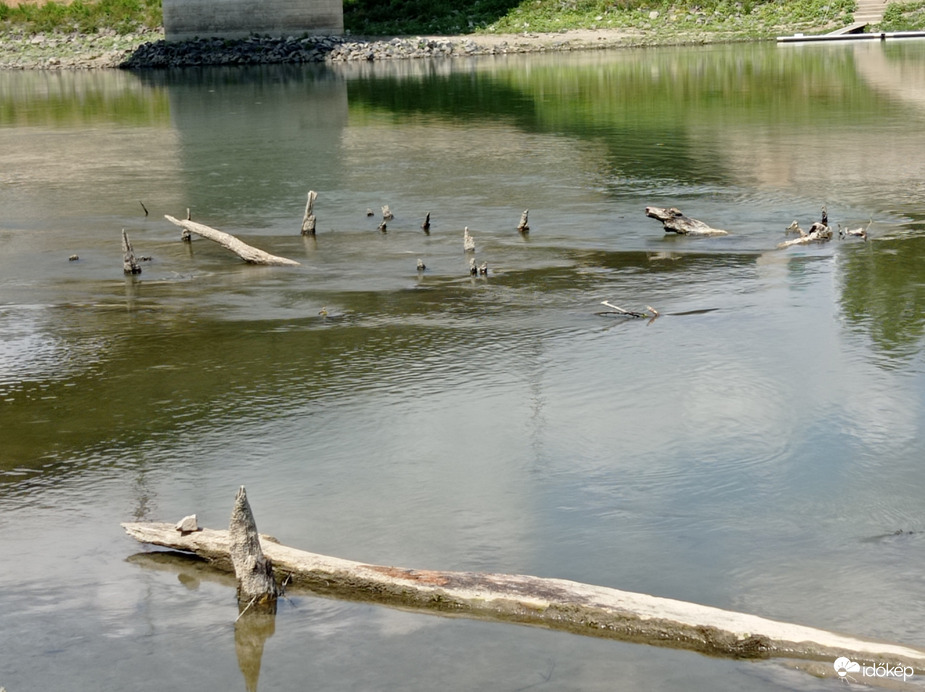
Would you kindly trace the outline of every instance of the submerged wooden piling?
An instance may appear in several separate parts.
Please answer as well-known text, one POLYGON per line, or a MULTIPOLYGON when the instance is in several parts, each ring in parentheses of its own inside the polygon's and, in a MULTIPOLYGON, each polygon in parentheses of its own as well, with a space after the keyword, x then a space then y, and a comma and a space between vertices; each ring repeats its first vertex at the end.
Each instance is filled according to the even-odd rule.
POLYGON ((316 231, 316 219, 313 210, 314 203, 317 198, 317 194, 314 190, 307 192, 307 202, 304 213, 301 228, 301 234, 314 236, 316 231))
POLYGON ((240 610, 252 609, 264 612, 275 612, 279 592, 273 571, 272 561, 263 554, 255 522, 246 494, 246 489, 242 485, 237 493, 229 527, 229 552, 238 584, 237 595, 240 610))
POLYGON ((529 232, 530 228, 528 224, 528 218, 529 210, 524 210, 521 215, 519 223, 517 227, 518 233, 525 234, 529 232))
POLYGON ((125 229, 122 229, 123 268, 125 274, 140 274, 142 269, 135 256, 132 246, 125 229))

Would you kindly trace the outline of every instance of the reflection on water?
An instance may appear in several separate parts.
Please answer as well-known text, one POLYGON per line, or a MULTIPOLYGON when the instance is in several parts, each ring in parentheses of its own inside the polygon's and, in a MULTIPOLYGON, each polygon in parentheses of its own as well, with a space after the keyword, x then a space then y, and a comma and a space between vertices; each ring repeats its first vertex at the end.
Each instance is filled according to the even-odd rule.
POLYGON ((0 73, 0 479, 2 550, 43 576, 41 587, 9 560, 0 569, 0 613, 18 637, 0 652, 6 689, 240 688, 289 687, 309 676, 323 689, 433 688, 451 678, 455 687, 612 689, 614 676, 650 689, 816 689, 814 680, 774 664, 735 663, 485 623, 469 623, 297 596, 284 604, 273 626, 254 635, 234 626, 234 589, 204 573, 134 559, 117 524, 132 519, 174 520, 195 511, 206 526, 224 526, 235 489, 246 484, 261 528, 307 550, 408 567, 533 573, 653 593, 889 640, 922 641, 923 454, 921 242, 919 108, 900 86, 921 60, 922 44, 872 45, 854 46, 730 46, 433 62, 142 73, 0 73), (164 217, 190 208, 193 218, 302 265, 292 268, 251 267, 205 239, 185 244, 164 217), (871 225, 871 238, 777 250, 792 218, 808 226, 826 203, 832 223, 871 225), (733 233, 720 239, 666 236, 643 208, 670 205, 733 233), (121 228, 150 262, 133 278, 121 273, 121 228), (662 313, 654 322, 601 316, 601 301, 662 313), (318 237, 298 235, 307 190, 317 190, 318 237), (462 228, 469 227, 489 276, 469 276, 462 228), (120 659, 100 674, 84 662, 109 655, 120 659), (377 230, 384 203, 396 213, 385 234, 377 230), (515 231, 522 210, 530 209, 530 235, 515 231), (419 229, 430 211, 431 235, 419 229))

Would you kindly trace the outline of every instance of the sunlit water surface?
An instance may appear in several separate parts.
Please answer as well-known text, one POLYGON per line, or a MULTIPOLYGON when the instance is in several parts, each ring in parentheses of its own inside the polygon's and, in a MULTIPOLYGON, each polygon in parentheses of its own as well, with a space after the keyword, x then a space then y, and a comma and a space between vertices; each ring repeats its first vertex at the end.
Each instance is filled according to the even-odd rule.
MULTIPOLYGON (((122 533, 120 521, 174 521, 194 511, 206 527, 226 526, 237 487, 245 484, 261 530, 303 549, 365 561, 410 567, 536 574, 644 592, 920 646, 925 640, 925 359, 925 233, 925 43, 849 46, 733 46, 328 67, 162 72, 0 72, 0 684, 10 690, 243 689, 257 678, 234 644, 234 583, 209 572, 158 562, 122 533), (164 215, 185 216, 302 263, 296 268, 252 267, 203 238, 186 245, 164 215), (778 250, 792 219, 808 228, 826 204, 831 224, 870 228, 870 237, 778 250), (713 239, 670 236, 643 213, 647 205, 674 206, 731 234, 713 239), (122 275, 121 229, 147 261, 140 276, 122 275), (471 277, 461 241, 468 226, 489 276, 471 277), (316 190, 317 238, 298 234, 307 191, 316 190), (658 309, 656 321, 614 316, 601 300, 632 310, 658 309), (377 229, 385 203, 395 212, 383 235, 377 229), (532 228, 524 238, 515 229, 525 208, 532 228), (431 235, 419 228, 430 211, 431 235)), ((260 660, 259 689, 817 690, 834 686, 777 662, 740 662, 517 626, 439 617, 294 594, 283 603, 260 660)))

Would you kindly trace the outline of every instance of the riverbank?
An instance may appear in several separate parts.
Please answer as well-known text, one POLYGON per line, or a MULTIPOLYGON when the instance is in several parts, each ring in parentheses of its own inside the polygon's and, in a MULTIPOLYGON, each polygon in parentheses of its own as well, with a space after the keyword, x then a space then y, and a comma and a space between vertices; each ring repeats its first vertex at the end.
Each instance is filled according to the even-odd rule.
POLYGON ((583 29, 549 33, 496 34, 474 34, 457 36, 385 37, 362 38, 349 36, 272 39, 255 37, 238 41, 211 39, 178 43, 166 43, 162 29, 120 35, 113 31, 103 31, 96 34, 61 33, 35 34, 8 32, 0 35, 0 69, 88 69, 121 67, 136 69, 190 66, 362 61, 453 57, 558 51, 590 50, 658 45, 704 44, 748 39, 731 33, 662 32, 628 29, 583 29))

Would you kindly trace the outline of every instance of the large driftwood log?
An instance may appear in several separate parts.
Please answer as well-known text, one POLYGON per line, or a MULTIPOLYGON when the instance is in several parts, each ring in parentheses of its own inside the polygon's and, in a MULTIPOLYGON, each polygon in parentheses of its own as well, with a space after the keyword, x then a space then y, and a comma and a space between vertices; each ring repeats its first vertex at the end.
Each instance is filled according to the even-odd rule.
POLYGON ((188 219, 180 220, 168 215, 164 215, 167 220, 189 232, 196 234, 216 242, 237 255, 246 262, 254 264, 284 266, 299 266, 299 262, 270 254, 264 251, 246 244, 234 236, 188 219))
MULTIPOLYGON (((833 662, 844 655, 861 662, 907 666, 911 673, 925 671, 925 650, 855 638, 817 629, 691 603, 564 580, 521 575, 419 570, 368 564, 306 552, 278 544, 272 537, 260 536, 263 552, 293 584, 323 595, 438 611, 447 614, 528 624, 598 636, 740 658, 789 657, 833 662)), ((123 523, 128 534, 142 542, 194 553, 211 561, 218 568, 230 570, 230 538, 227 531, 206 530, 182 535, 168 523, 123 523)))
POLYGON ((674 207, 670 208, 646 207, 646 216, 662 222, 665 231, 685 235, 726 235, 729 231, 713 228, 703 222, 686 216, 681 211, 674 207))

